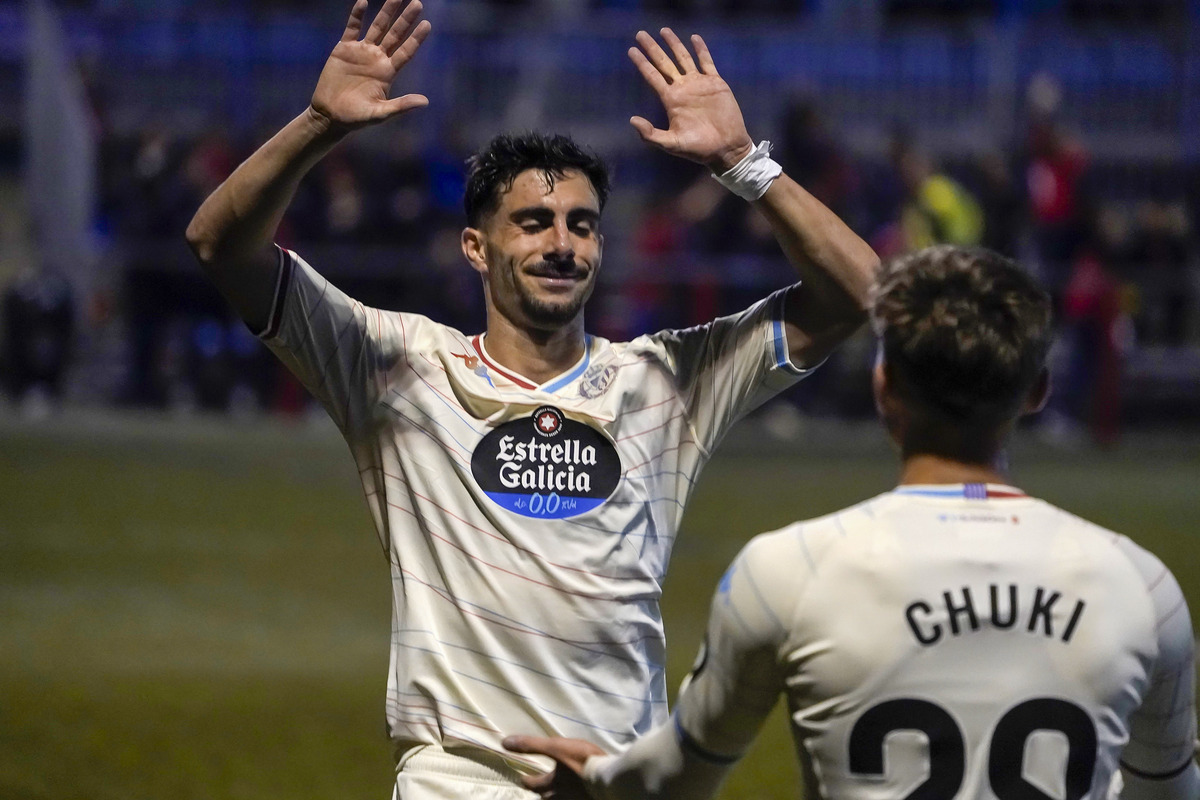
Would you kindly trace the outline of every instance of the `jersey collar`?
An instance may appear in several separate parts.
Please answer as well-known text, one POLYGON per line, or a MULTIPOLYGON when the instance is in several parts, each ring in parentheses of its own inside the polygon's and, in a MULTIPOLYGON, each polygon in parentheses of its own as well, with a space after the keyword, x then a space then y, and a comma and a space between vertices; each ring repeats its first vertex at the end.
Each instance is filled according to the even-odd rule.
POLYGON ((536 385, 530 380, 500 365, 487 353, 484 343, 485 334, 477 334, 471 341, 480 358, 487 367, 521 388, 552 393, 559 391, 580 377, 591 363, 594 339, 591 335, 585 334, 585 345, 583 354, 576 364, 563 373, 540 385, 536 385))
POLYGON ((1014 499, 1028 497, 1023 491, 1014 487, 998 484, 970 483, 960 484, 932 484, 926 485, 916 484, 900 486, 893 490, 894 494, 913 496, 948 498, 980 499, 1014 499))

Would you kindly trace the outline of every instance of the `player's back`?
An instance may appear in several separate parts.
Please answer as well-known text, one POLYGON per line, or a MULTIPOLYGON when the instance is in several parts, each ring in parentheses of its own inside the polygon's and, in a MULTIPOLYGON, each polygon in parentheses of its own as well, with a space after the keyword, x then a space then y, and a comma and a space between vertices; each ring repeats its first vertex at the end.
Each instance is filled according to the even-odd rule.
POLYGON ((776 607, 789 634, 781 650, 790 712, 811 798, 995 798, 999 800, 1104 797, 1129 735, 1130 716, 1143 703, 1158 657, 1154 581, 1169 575, 1159 561, 1124 538, 1007 487, 972 485, 905 487, 829 517, 798 524, 763 538, 771 544, 752 559, 765 567, 772 593, 790 580, 792 604, 776 607))

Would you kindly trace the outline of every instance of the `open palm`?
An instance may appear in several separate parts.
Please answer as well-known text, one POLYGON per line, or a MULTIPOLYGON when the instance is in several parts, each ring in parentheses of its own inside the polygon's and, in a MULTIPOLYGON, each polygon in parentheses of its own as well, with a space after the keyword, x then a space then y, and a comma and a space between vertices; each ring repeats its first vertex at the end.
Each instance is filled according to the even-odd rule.
POLYGON ((643 117, 635 116, 630 121, 644 140, 674 155, 704 164, 719 174, 735 165, 753 146, 737 102, 729 86, 719 74, 704 42, 698 34, 690 37, 696 52, 695 59, 671 29, 663 28, 660 33, 671 51, 671 56, 646 32, 638 32, 636 39, 639 46, 630 48, 629 56, 662 103, 667 115, 668 126, 665 130, 656 128, 643 117))
POLYGON ((421 94, 408 94, 395 98, 389 98, 390 89, 397 75, 413 57, 430 31, 430 22, 420 19, 423 4, 418 0, 387 0, 360 41, 368 0, 357 0, 342 37, 332 52, 321 73, 311 101, 312 110, 334 127, 349 130, 384 120, 409 110, 429 104, 428 99, 421 94))

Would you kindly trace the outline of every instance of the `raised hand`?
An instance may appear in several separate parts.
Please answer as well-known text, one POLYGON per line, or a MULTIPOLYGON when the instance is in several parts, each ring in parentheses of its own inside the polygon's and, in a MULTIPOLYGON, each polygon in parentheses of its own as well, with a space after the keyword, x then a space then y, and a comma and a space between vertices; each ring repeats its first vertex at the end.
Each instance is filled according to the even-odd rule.
POLYGON ((545 800, 591 800, 581 777, 585 763, 591 755, 607 755, 600 747, 583 740, 552 737, 510 736, 503 739, 503 746, 512 752, 545 755, 555 759, 556 765, 552 772, 523 778, 522 782, 526 788, 538 793, 545 800))
POLYGON ((409 110, 427 105, 429 100, 423 95, 413 93, 389 99, 390 88, 398 74, 414 56, 431 29, 430 22, 419 19, 423 6, 419 0, 386 0, 364 36, 360 37, 369 0, 357 0, 340 41, 334 48, 321 73, 310 104, 311 114, 334 130, 344 132, 382 121, 409 110))
POLYGON ((695 59, 671 29, 665 27, 659 32, 672 54, 667 53, 650 34, 640 30, 636 37, 639 47, 631 47, 628 52, 631 60, 662 102, 667 115, 667 130, 657 128, 645 118, 635 115, 630 121, 643 140, 677 156, 704 164, 719 175, 735 165, 754 147, 737 102, 729 86, 719 75, 706 45, 700 35, 692 35, 691 41, 696 53, 695 59))

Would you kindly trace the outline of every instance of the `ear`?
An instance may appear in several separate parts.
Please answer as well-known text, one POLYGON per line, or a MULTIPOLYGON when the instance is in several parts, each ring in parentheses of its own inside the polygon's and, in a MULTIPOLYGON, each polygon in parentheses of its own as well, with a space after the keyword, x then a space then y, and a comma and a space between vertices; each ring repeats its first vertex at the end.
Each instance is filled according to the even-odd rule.
POLYGON ((882 347, 879 347, 872 373, 872 390, 877 414, 889 437, 898 447, 902 444, 907 417, 903 404, 894 394, 886 363, 883 356, 882 347))
POLYGON ((877 351, 872 372, 872 393, 877 413, 881 419, 885 417, 885 398, 890 388, 881 346, 877 351))
POLYGON ((461 240, 462 252, 474 270, 485 276, 488 274, 487 257, 487 242, 484 233, 479 229, 467 227, 462 231, 461 240))
POLYGON ((1050 392, 1050 379, 1049 370, 1043 367, 1021 410, 1021 415, 1030 415, 1038 413, 1046 406, 1050 392))

